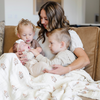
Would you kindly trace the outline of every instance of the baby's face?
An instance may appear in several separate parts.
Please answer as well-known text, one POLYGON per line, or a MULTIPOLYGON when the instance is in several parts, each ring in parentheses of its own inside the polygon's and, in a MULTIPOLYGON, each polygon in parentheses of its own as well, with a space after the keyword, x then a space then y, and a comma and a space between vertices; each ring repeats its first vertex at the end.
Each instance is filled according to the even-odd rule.
POLYGON ((24 42, 20 42, 19 45, 19 47, 18 47, 20 51, 29 50, 30 48, 30 46, 27 46, 29 45, 24 42))

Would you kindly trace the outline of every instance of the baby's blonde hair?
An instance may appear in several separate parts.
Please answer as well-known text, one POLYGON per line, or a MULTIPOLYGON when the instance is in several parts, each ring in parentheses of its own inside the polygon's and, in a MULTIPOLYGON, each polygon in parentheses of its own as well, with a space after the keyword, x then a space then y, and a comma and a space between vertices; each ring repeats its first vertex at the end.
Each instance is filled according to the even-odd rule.
POLYGON ((60 29, 56 29, 48 33, 48 36, 54 36, 58 42, 62 42, 61 41, 65 42, 67 48, 68 48, 71 42, 71 38, 68 30, 70 29, 67 28, 58 28, 60 29))
POLYGON ((20 26, 23 25, 23 26, 32 25, 34 33, 36 29, 36 27, 32 22, 27 19, 23 19, 23 17, 20 22, 19 20, 19 22, 15 29, 15 33, 17 36, 17 33, 20 33, 20 26))

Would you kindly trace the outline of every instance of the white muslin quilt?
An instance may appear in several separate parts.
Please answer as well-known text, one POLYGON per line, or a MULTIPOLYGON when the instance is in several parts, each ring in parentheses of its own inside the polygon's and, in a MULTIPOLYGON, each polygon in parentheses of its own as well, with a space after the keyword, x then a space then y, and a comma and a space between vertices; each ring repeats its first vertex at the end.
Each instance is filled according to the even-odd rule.
POLYGON ((83 100, 79 97, 82 96, 90 98, 100 100, 100 81, 94 81, 90 76, 88 73, 81 69, 79 70, 75 70, 70 72, 65 75, 59 75, 47 73, 45 73, 36 77, 31 76, 28 71, 26 67, 22 65, 16 55, 17 54, 11 53, 5 53, 1 56, 0 57, 0 100, 83 100))

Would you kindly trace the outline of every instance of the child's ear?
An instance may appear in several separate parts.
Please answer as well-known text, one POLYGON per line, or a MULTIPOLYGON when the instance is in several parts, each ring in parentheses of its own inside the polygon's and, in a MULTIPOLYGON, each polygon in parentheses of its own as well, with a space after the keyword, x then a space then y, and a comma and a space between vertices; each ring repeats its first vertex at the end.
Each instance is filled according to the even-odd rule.
POLYGON ((17 35, 19 39, 20 37, 19 33, 18 32, 17 35))
POLYGON ((61 41, 61 48, 65 46, 65 42, 63 41, 61 41))

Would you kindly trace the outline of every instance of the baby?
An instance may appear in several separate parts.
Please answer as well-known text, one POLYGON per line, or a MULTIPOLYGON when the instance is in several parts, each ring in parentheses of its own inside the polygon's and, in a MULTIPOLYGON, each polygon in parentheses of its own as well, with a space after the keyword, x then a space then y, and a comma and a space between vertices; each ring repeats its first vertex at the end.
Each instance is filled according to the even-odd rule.
MULTIPOLYGON (((47 64, 44 62, 39 61, 41 62, 39 62, 35 59, 34 54, 31 52, 29 51, 32 49, 34 48, 32 48, 21 39, 20 39, 16 41, 13 46, 13 52, 16 53, 18 51, 23 51, 23 54, 25 54, 28 61, 27 61, 25 65, 27 69, 28 69, 30 74, 35 77, 41 74, 43 74, 43 71, 46 67, 46 69, 50 70, 53 68, 51 67, 47 64)), ((36 49, 40 54, 42 50, 40 47, 37 47, 36 49)))

